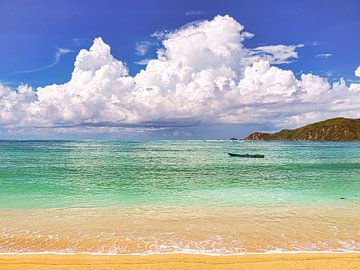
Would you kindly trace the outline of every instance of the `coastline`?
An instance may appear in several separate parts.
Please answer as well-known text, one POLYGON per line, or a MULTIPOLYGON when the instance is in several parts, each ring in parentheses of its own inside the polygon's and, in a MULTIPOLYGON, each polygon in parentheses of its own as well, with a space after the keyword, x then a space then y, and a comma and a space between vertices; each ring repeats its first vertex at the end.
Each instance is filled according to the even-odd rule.
POLYGON ((56 269, 67 270, 94 269, 98 270, 121 269, 125 270, 142 269, 174 270, 181 269, 214 269, 218 270, 243 269, 251 269, 255 270, 264 269, 319 269, 329 270, 334 269, 354 269, 360 267, 360 253, 318 253, 283 253, 261 254, 227 255, 183 254, 184 253, 174 254, 129 255, 102 255, 80 254, 0 254, 0 270, 35 270, 56 269))

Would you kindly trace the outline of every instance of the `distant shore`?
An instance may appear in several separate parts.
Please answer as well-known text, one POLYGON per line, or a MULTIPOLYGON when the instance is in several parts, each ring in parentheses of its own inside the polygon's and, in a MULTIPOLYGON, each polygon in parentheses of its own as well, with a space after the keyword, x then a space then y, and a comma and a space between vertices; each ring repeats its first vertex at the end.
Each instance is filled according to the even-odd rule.
POLYGON ((259 141, 257 140, 274 141, 310 141, 353 142, 360 142, 360 119, 352 119, 340 117, 336 118, 330 119, 324 121, 318 122, 301 127, 292 130, 284 129, 278 132, 272 133, 256 132, 252 133, 245 138, 245 140, 252 140, 259 141))
POLYGON ((133 270, 151 269, 163 270, 204 269, 211 270, 250 269, 254 270, 267 269, 280 269, 284 270, 299 269, 333 270, 352 269, 358 269, 360 266, 360 253, 286 253, 278 254, 256 254, 229 256, 216 256, 188 254, 141 255, 53 255, 49 254, 29 255, 0 255, 0 270, 46 270, 50 269, 73 270, 87 269, 88 270, 108 270, 112 269, 133 270))

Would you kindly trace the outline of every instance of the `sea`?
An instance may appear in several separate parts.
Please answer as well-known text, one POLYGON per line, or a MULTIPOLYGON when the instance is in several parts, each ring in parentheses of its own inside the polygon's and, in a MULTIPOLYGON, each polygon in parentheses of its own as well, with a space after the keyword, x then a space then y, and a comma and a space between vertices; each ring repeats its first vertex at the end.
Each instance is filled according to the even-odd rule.
POLYGON ((360 252, 360 143, 342 142, 285 142, 201 140, 169 141, 0 141, 0 253, 70 253, 120 254, 189 253, 200 253, 217 255, 283 252, 360 252), (264 154, 265 158, 249 158, 229 157, 228 152, 243 154, 264 154))

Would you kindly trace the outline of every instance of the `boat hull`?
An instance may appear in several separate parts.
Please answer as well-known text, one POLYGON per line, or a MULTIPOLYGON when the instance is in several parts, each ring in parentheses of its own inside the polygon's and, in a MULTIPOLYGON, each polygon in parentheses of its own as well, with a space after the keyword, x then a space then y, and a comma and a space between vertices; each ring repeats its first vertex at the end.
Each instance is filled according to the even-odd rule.
POLYGON ((264 158, 264 155, 256 154, 251 155, 249 154, 240 154, 228 153, 229 156, 234 157, 249 158, 264 158))

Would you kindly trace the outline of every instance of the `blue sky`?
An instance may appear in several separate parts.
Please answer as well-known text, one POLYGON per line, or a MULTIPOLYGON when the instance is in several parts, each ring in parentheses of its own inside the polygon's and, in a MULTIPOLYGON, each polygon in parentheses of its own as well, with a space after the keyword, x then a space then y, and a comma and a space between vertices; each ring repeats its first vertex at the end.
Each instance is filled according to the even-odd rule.
MULTIPOLYGON (((360 81, 354 74, 354 70, 360 63, 360 36, 358 32, 360 25, 360 1, 353 0, 339 1, 332 0, 324 1, 312 1, 308 0, 298 1, 285 0, 269 1, 252 0, 246 1, 195 1, 96 1, 92 0, 76 1, 64 0, 60 1, 30 0, 26 1, 14 0, 10 1, 0 0, 0 32, 1 36, 0 49, 0 82, 4 85, 14 88, 23 83, 35 87, 69 82, 74 66, 74 61, 80 49, 87 49, 92 45, 94 38, 100 37, 111 46, 111 52, 114 57, 124 62, 129 70, 130 75, 134 76, 146 66, 135 63, 145 59, 156 58, 156 51, 162 44, 150 35, 158 31, 173 31, 191 22, 199 20, 210 20, 217 15, 228 15, 244 26, 246 31, 254 34, 254 38, 248 39, 243 43, 249 48, 278 44, 291 45, 304 44, 296 50, 299 57, 286 64, 273 64, 279 68, 293 71, 298 79, 303 72, 321 76, 331 82, 344 78, 348 84, 360 81), (146 50, 142 54, 136 51, 137 44, 145 44, 146 50)), ((245 129, 240 125, 235 131, 231 122, 231 132, 244 134, 250 131, 253 123, 245 129)), ((206 132, 196 131, 196 137, 206 137, 206 132)), ((215 132, 217 137, 221 136, 221 132, 215 132)))
MULTIPOLYGON (((21 82, 36 86, 54 83, 63 83, 69 79, 73 68, 74 60, 79 49, 89 47, 95 37, 100 36, 111 46, 113 55, 118 59, 125 61, 133 75, 143 67, 133 63, 142 58, 134 53, 135 43, 142 41, 152 41, 150 35, 156 31, 176 29, 194 20, 209 19, 218 14, 229 14, 246 27, 246 31, 255 33, 255 37, 247 41, 249 47, 271 44, 297 44, 302 43, 307 45, 299 51, 300 59, 287 66, 297 74, 303 71, 338 79, 340 77, 354 79, 353 69, 359 64, 360 55, 358 30, 360 26, 360 1, 290 1, 266 1, 262 0, 238 1, 127 1, 37 1, 1 0, 0 5, 0 31, 2 38, 0 45, 0 81, 15 85, 21 82), (68 48, 75 51, 62 56, 58 64, 50 68, 35 72, 21 73, 15 72, 40 68, 53 63, 57 48, 68 48), (319 54, 333 54, 326 59, 315 56, 319 54)), ((155 49, 149 51, 149 56, 154 55, 155 49)))

